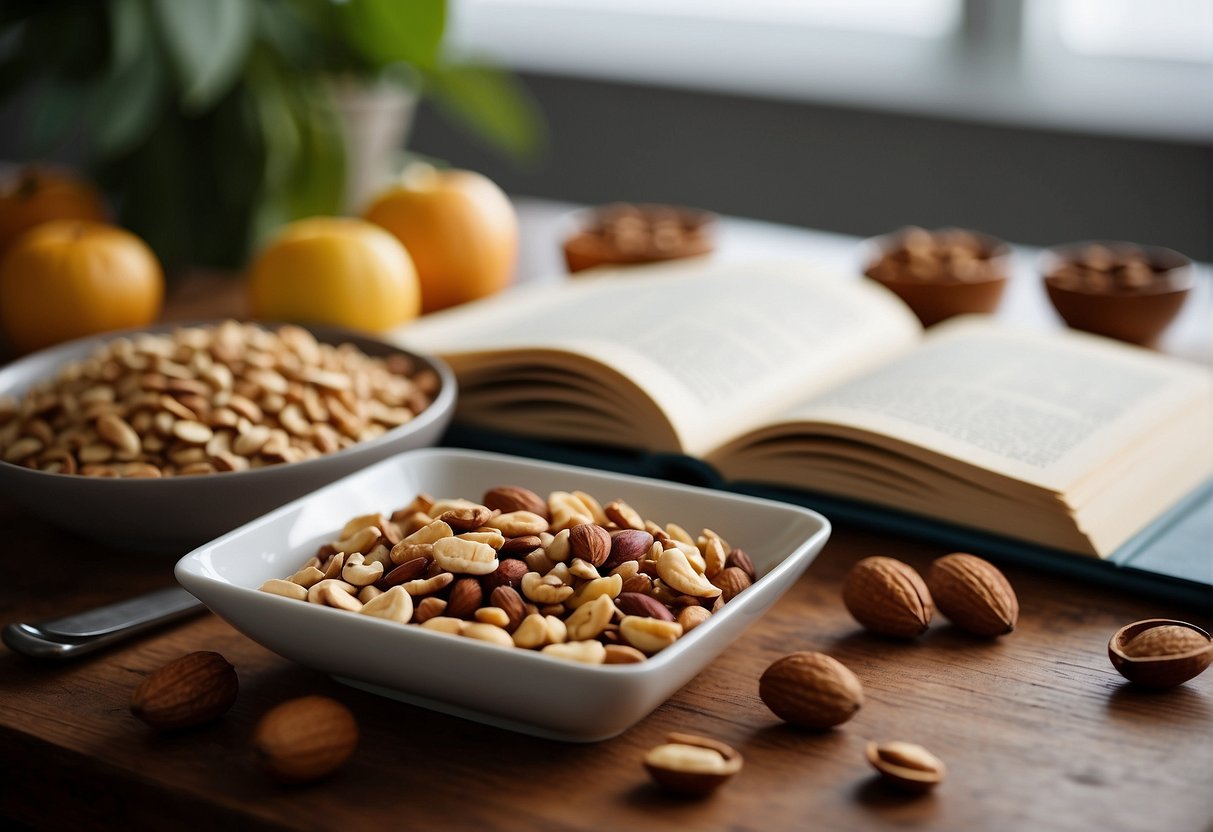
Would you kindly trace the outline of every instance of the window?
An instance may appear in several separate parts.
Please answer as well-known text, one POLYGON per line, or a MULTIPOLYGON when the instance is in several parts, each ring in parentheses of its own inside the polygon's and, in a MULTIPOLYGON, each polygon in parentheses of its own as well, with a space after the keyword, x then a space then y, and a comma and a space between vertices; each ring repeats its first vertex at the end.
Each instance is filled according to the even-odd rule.
POLYGON ((984 121, 1193 141, 1213 140, 1213 0, 742 0, 452 0, 451 43, 462 52, 484 55, 518 70, 935 115, 984 121))

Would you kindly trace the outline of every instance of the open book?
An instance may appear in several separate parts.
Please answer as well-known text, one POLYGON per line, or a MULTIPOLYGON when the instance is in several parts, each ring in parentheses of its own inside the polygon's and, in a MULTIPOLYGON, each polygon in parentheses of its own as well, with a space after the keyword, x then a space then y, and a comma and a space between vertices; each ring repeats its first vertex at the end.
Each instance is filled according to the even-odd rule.
POLYGON ((955 319, 925 333, 899 299, 872 283, 816 273, 808 264, 711 261, 635 268, 548 285, 527 286, 411 323, 391 336, 410 348, 439 354, 451 364, 461 385, 455 421, 505 434, 689 455, 708 463, 727 482, 761 483, 849 498, 1074 553, 1105 557, 1213 475, 1213 378, 1207 368, 1081 333, 1016 331, 978 317, 955 319))

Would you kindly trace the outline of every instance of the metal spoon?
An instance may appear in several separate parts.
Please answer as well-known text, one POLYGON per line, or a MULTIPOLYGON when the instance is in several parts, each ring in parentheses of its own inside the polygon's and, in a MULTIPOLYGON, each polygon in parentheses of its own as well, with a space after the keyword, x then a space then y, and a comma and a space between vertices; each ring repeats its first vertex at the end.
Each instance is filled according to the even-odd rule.
POLYGON ((62 660, 87 654, 167 623, 198 613, 206 607, 181 587, 171 587, 61 618, 33 623, 11 623, 5 627, 2 634, 3 642, 13 651, 38 659, 62 660))

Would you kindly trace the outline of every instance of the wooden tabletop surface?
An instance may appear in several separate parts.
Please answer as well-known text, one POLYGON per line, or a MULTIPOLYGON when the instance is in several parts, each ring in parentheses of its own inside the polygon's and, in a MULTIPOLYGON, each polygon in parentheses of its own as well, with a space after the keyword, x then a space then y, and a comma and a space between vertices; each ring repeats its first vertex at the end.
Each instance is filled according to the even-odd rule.
MULTIPOLYGON (((905 644, 864 633, 839 600, 841 580, 853 561, 875 553, 901 558, 923 571, 942 549, 837 525, 831 541, 800 581, 716 661, 645 720, 615 739, 585 746, 544 741, 427 711, 355 690, 265 650, 208 613, 93 656, 62 665, 38 664, 0 648, 0 816, 37 828, 261 828, 369 830, 404 829, 730 829, 1135 830, 1213 830, 1213 671, 1167 693, 1139 692, 1114 672, 1105 654, 1109 636, 1124 623, 1151 617, 1179 618, 1209 628, 1213 608, 1177 608, 1073 580, 1007 567, 1022 607, 1018 630, 998 640, 975 639, 938 620, 923 638, 905 644), (315 693, 336 697, 355 713, 362 735, 357 752, 339 774, 309 787, 274 786, 253 764, 249 737, 260 715, 287 698, 315 693), (198 650, 216 650, 237 667, 241 691, 233 709, 213 725, 174 735, 155 734, 129 713, 130 692, 147 674, 180 655, 198 650), (851 722, 822 734, 782 725, 758 699, 756 681, 771 661, 796 650, 823 650, 849 666, 863 682, 867 702, 851 722), (639 759, 671 730, 703 734, 731 744, 745 756, 741 774, 705 801, 670 798, 651 785, 639 759), (867 739, 920 742, 947 762, 949 778, 932 794, 916 797, 899 794, 878 781, 862 756, 867 739)), ((0 590, 0 624, 55 617, 172 584, 172 558, 130 553, 67 535, 0 500, 0 525, 10 566, 0 590)), ((238 312, 230 293, 216 293, 208 280, 179 285, 168 315, 180 320, 238 312)))
MULTIPOLYGON (((949 830, 1208 830, 1213 819, 1213 672, 1163 694, 1136 691, 1113 671, 1105 654, 1109 635, 1124 623, 1148 617, 1176 617, 1209 627, 1208 610, 1167 608, 1124 594, 1008 567, 1022 605, 1019 628, 997 641, 972 638, 939 621, 918 641, 903 644, 864 633, 839 601, 842 576, 855 559, 877 553, 898 557, 923 570, 940 549, 843 527, 788 594, 708 668, 644 721, 615 739, 587 746, 544 741, 441 715, 358 691, 268 652, 209 613, 104 653, 62 665, 40 664, 0 651, 0 760, 0 814, 39 828, 216 828, 220 823, 298 829, 655 829, 840 830, 906 828, 949 830), (350 706, 363 737, 353 759, 333 778, 307 787, 279 788, 260 773, 250 753, 250 735, 259 716, 281 700, 312 693, 329 695, 350 706), (241 692, 232 711, 210 726, 175 735, 157 735, 129 714, 130 692, 144 676, 173 658, 195 650, 217 650, 237 667, 241 692), (852 668, 865 686, 866 703, 851 722, 822 734, 781 725, 757 697, 757 679, 770 662, 793 650, 823 650, 852 668), (732 744, 746 759, 741 774, 706 801, 669 798, 650 785, 639 758, 672 730, 708 735, 732 744), (944 759, 950 774, 935 794, 906 797, 879 783, 862 756, 866 740, 913 740, 944 759)), ((72 538, 6 508, 0 515, 12 564, 0 595, 0 621, 33 620, 84 608, 171 584, 171 560, 122 552, 72 538)))

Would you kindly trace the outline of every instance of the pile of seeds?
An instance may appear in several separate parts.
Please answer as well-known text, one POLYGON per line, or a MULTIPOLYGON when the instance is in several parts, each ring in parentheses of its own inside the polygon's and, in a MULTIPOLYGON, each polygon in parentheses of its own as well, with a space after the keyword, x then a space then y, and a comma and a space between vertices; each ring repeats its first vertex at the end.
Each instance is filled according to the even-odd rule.
POLYGON ((292 325, 270 330, 231 321, 212 327, 187 327, 168 334, 141 334, 109 341, 84 360, 66 365, 53 380, 37 385, 19 401, 0 400, 0 459, 49 472, 107 477, 166 477, 239 471, 314 458, 375 437, 411 420, 432 402, 440 384, 437 374, 402 354, 373 359, 349 343, 335 346, 318 342, 309 331, 292 325))

